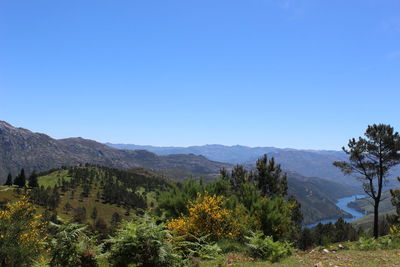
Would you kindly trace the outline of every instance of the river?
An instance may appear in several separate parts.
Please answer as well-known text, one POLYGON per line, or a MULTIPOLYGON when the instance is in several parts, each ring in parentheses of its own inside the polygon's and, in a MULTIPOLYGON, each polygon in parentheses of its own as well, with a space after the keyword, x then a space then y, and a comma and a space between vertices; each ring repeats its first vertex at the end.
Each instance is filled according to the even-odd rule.
MULTIPOLYGON (((357 199, 364 198, 367 196, 365 195, 354 195, 349 197, 340 198, 336 204, 336 206, 343 210, 344 211, 352 215, 354 217, 348 218, 344 218, 345 221, 348 222, 358 219, 365 216, 366 215, 352 208, 347 206, 347 204, 356 200, 357 199)), ((337 221, 338 217, 335 218, 327 219, 319 221, 315 223, 306 225, 303 227, 307 228, 311 228, 315 226, 320 223, 325 224, 330 223, 330 222, 334 223, 337 221)))

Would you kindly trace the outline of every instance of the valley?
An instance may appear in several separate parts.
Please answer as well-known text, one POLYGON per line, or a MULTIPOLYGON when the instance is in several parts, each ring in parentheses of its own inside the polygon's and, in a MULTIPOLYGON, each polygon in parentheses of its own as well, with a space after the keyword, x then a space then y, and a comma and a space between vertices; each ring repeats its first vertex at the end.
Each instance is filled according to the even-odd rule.
MULTIPOLYGON (((386 248, 398 248, 397 243, 390 243, 383 237, 377 241, 364 240, 361 236, 370 234, 372 221, 372 207, 354 182, 346 182, 350 177, 337 176, 329 171, 333 160, 344 160, 342 153, 331 151, 301 151, 286 149, 262 148, 267 154, 250 162, 251 156, 240 164, 231 159, 227 162, 220 162, 213 155, 215 146, 208 147, 208 153, 198 154, 190 148, 153 150, 131 150, 127 147, 117 147, 82 138, 55 139, 43 134, 15 127, 5 122, 0 122, 0 156, 2 179, 8 185, 0 186, 0 207, 10 213, 25 205, 40 214, 41 220, 51 225, 60 225, 65 228, 82 226, 100 242, 116 242, 128 242, 125 238, 138 238, 140 234, 153 235, 150 231, 173 236, 177 235, 181 239, 165 243, 167 236, 146 238, 161 238, 156 242, 179 249, 179 261, 190 259, 192 254, 203 260, 196 266, 206 266, 219 263, 213 253, 222 250, 226 261, 236 261, 239 266, 258 263, 248 256, 260 257, 252 249, 257 242, 267 242, 283 254, 270 254, 267 259, 272 262, 287 258, 282 264, 297 266, 318 260, 323 262, 327 259, 319 252, 309 255, 293 251, 292 244, 304 251, 316 245, 325 246, 344 241, 346 250, 361 250, 365 245, 386 248), (209 261, 198 253, 206 248, 209 255, 209 261), (130 227, 143 227, 133 237, 130 227), (333 175, 325 178, 304 175, 323 174, 333 175), (107 241, 110 235, 118 239, 107 241), (203 248, 184 248, 189 245, 203 248), (265 237, 262 231, 270 235, 265 237)), ((381 219, 394 212, 389 191, 384 191, 381 207, 381 219)), ((96 252, 106 260, 90 258, 101 266, 109 266, 120 257, 96 252)), ((345 260, 361 262, 359 257, 354 258, 344 252, 337 253, 345 260)), ((251 148, 236 147, 238 158, 243 157, 243 150, 259 153, 251 148)), ((232 147, 216 146, 230 154, 232 147)), ((89 252, 81 249, 81 259, 89 252)), ((387 234, 388 228, 381 227, 381 231, 387 234)), ((267 262, 260 262, 260 266, 269 266, 267 262)), ((130 246, 125 244, 120 250, 130 246)))
MULTIPOLYGON (((364 198, 366 196, 364 195, 354 195, 350 197, 347 197, 339 198, 336 204, 337 207, 348 214, 350 216, 343 216, 344 220, 344 221, 349 222, 356 220, 365 216, 365 214, 351 207, 349 204, 356 200, 360 198, 364 198)), ((322 220, 318 222, 306 225, 305 226, 306 228, 310 228, 315 227, 317 224, 322 223, 320 224, 335 223, 339 218, 337 217, 333 218, 322 220)))
MULTIPOLYGON (((15 127, 5 122, 0 122, 0 182, 4 183, 8 172, 15 176, 22 167, 29 173, 33 171, 46 171, 50 169, 89 163, 127 170, 134 168, 144 168, 161 176, 178 181, 182 181, 191 177, 198 179, 201 177, 205 182, 215 180, 219 175, 219 171, 223 168, 230 170, 235 166, 231 163, 224 163, 205 158, 211 153, 202 155, 188 154, 168 154, 164 151, 160 156, 145 150, 129 150, 110 147, 92 140, 80 138, 72 138, 57 140, 40 133, 34 133, 26 129, 15 127)), ((301 203, 304 216, 304 223, 307 224, 330 218, 346 217, 351 216, 337 207, 335 203, 339 198, 353 195, 360 190, 353 185, 343 186, 331 179, 322 179, 318 177, 306 177, 294 171, 286 171, 288 176, 289 194, 295 196, 301 203)), ((320 170, 322 166, 313 164, 314 160, 304 163, 309 169, 320 170)), ((169 152, 183 153, 188 152, 197 152, 190 149, 177 149, 166 151, 169 152)), ((231 152, 229 148, 224 148, 223 156, 231 152)), ((261 148, 252 153, 252 157, 261 152, 261 148)), ((254 165, 246 164, 251 171, 254 165)), ((210 146, 209 151, 213 151, 214 145, 210 146)), ((236 149, 242 151, 241 146, 236 149)), ((225 156, 219 159, 227 159, 225 156)), ((248 147, 247 150, 254 151, 248 147)), ((140 149, 149 147, 139 147, 140 149)), ((239 156, 244 153, 240 152, 239 156)))
MULTIPOLYGON (((307 177, 316 177, 346 185, 359 188, 359 182, 352 177, 346 176, 337 168, 331 164, 335 161, 347 160, 347 156, 342 151, 326 150, 305 150, 285 148, 267 147, 250 147, 237 145, 235 146, 212 145, 181 147, 167 147, 145 146, 130 144, 118 144, 106 143, 106 145, 114 148, 131 150, 144 149, 159 155, 184 154, 191 154, 204 156, 208 159, 221 162, 226 162, 232 164, 243 164, 252 167, 258 158, 265 154, 270 157, 274 157, 277 162, 281 164, 283 168, 300 174, 307 177)), ((400 173, 400 167, 395 167, 386 185, 386 189, 398 185, 395 179, 400 173)))

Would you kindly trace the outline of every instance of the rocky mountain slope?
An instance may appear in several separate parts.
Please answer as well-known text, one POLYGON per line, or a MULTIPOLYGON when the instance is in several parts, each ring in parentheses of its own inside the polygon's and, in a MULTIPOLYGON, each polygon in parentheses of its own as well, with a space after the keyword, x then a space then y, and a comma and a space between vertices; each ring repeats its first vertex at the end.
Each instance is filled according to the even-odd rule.
POLYGON ((197 175, 217 175, 222 167, 230 167, 229 164, 222 163, 209 160, 202 156, 192 154, 186 155, 173 155, 159 156, 151 152, 143 150, 123 150, 110 147, 92 140, 80 138, 54 139, 44 134, 38 133, 34 133, 26 129, 21 128, 17 128, 3 121, 0 121, 0 183, 4 182, 6 176, 10 171, 14 176, 23 167, 28 173, 34 170, 41 171, 66 165, 73 165, 89 163, 103 165, 117 168, 126 169, 140 167, 159 172, 172 172, 179 169, 179 173, 189 173, 197 175))

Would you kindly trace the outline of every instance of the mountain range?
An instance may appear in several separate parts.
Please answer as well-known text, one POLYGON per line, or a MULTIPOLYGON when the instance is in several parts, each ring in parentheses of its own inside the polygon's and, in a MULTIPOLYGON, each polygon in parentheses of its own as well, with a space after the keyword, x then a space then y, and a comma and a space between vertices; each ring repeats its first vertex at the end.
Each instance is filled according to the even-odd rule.
MULTIPOLYGON (((270 157, 274 157, 276 161, 286 170, 290 170, 307 177, 316 177, 352 186, 360 186, 360 183, 353 177, 343 175, 339 169, 331 164, 335 161, 347 161, 347 156, 343 151, 325 150, 304 150, 287 148, 265 147, 250 147, 237 145, 235 146, 227 146, 215 144, 211 145, 180 147, 167 147, 145 146, 130 144, 118 144, 106 143, 108 146, 121 149, 128 149, 132 150, 139 149, 144 149, 155 153, 159 155, 167 155, 179 153, 182 154, 189 154, 201 155, 211 160, 233 164, 253 165, 259 157, 266 153, 270 157)), ((400 168, 398 167, 393 170, 393 177, 400 175, 400 168)), ((388 187, 396 183, 394 178, 389 180, 388 187)))
POLYGON ((225 162, 233 164, 254 164, 259 157, 266 153, 270 157, 274 157, 277 162, 281 164, 284 169, 294 171, 302 175, 312 177, 317 177, 346 184, 355 185, 354 179, 344 175, 336 168, 331 164, 335 161, 339 161, 346 160, 346 154, 340 151, 312 150, 305 150, 287 149, 272 147, 250 147, 237 145, 235 146, 213 145, 182 147, 167 147, 145 146, 126 144, 116 144, 106 143, 108 146, 121 149, 128 149, 132 150, 143 149, 153 152, 159 155, 167 155, 179 153, 182 154, 187 154, 191 153, 197 155, 201 155, 209 159, 221 162, 225 162))
MULTIPOLYGON (((23 167, 28 173, 34 170, 39 171, 45 171, 63 166, 89 163, 122 169, 129 169, 141 167, 176 180, 180 180, 193 176, 202 176, 205 180, 217 177, 221 168, 231 169, 237 161, 230 161, 233 163, 224 163, 209 159, 211 153, 215 155, 222 152, 212 152, 213 146, 204 146, 209 150, 209 154, 201 155, 198 151, 178 150, 172 151, 180 154, 169 154, 165 152, 161 155, 145 150, 143 146, 136 150, 115 148, 92 140, 80 138, 55 139, 45 134, 32 132, 26 129, 14 127, 6 122, 0 120, 0 183, 4 182, 6 177, 10 171, 14 177, 23 167)), ((358 190, 351 186, 346 186, 333 180, 329 180, 316 177, 305 177, 303 173, 286 169, 288 175, 289 193, 293 195, 301 202, 303 212, 305 216, 305 223, 310 223, 322 219, 347 215, 335 205, 337 198, 352 195, 358 190)), ((300 157, 298 151, 272 149, 268 154, 280 152, 280 155, 292 152, 303 160, 291 166, 298 166, 302 163, 306 164, 303 169, 315 169, 313 173, 319 173, 317 168, 322 168, 321 162, 327 162, 331 157, 340 158, 333 152, 309 152, 310 157, 300 157), (318 154, 326 159, 318 161, 318 154), (311 164, 313 159, 318 164, 311 164)), ((253 153, 248 157, 241 160, 250 168, 254 167, 254 162, 258 154, 265 151, 260 149, 257 153, 253 153), (252 157, 254 161, 250 165, 252 157)), ((234 153, 229 153, 230 147, 218 150, 228 150, 224 155, 234 157, 234 153)), ((296 157, 292 156, 283 162, 289 162, 296 157)), ((233 149, 241 150, 241 147, 234 147, 233 149)))
POLYGON ((0 120, 0 182, 4 182, 5 178, 10 171, 14 177, 23 167, 28 173, 34 170, 41 171, 68 165, 75 165, 89 163, 124 169, 140 167, 166 174, 173 173, 178 178, 190 175, 204 175, 213 176, 218 175, 220 169, 224 167, 231 168, 230 164, 217 162, 209 160, 202 156, 191 154, 186 155, 180 154, 160 156, 145 150, 126 150, 113 148, 92 140, 80 138, 54 139, 42 133, 34 133, 26 129, 14 127, 6 122, 0 120))

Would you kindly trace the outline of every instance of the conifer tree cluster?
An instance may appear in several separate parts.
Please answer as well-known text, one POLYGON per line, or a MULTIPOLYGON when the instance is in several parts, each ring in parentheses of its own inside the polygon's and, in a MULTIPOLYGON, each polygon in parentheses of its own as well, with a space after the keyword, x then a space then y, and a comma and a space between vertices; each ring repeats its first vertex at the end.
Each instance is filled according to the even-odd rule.
POLYGON ((232 187, 235 192, 239 192, 243 190, 243 186, 247 183, 254 184, 260 191, 262 197, 266 197, 273 198, 279 196, 286 196, 288 188, 287 181, 287 176, 282 170, 280 164, 276 164, 274 158, 268 160, 267 155, 265 155, 256 161, 256 171, 248 171, 241 165, 236 165, 233 169, 230 174, 226 169, 222 169, 220 173, 221 177, 229 181, 232 187))
POLYGON ((59 205, 61 196, 60 195, 58 186, 57 185, 52 188, 50 187, 45 188, 44 186, 38 187, 33 188, 30 192, 30 198, 32 202, 38 205, 45 207, 50 210, 55 210, 58 206, 59 205))
MULTIPOLYGON (((8 175, 6 181, 4 185, 9 186, 15 185, 19 187, 20 188, 24 187, 27 185, 27 181, 25 173, 25 170, 22 168, 20 172, 15 178, 13 181, 12 175, 10 172, 8 175)), ((28 180, 28 187, 32 188, 37 187, 39 186, 38 181, 38 174, 35 172, 37 171, 33 171, 29 177, 28 180)))
POLYGON ((21 169, 20 174, 16 176, 16 178, 14 180, 13 184, 21 188, 25 186, 26 184, 26 178, 24 169, 21 169))
POLYGON ((312 247, 319 246, 325 246, 329 244, 334 243, 346 241, 354 241, 358 240, 363 233, 362 229, 353 227, 351 223, 345 222, 341 217, 334 223, 322 224, 320 223, 312 229, 304 228, 301 233, 299 244, 299 248, 304 250, 312 247))

